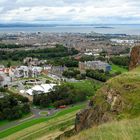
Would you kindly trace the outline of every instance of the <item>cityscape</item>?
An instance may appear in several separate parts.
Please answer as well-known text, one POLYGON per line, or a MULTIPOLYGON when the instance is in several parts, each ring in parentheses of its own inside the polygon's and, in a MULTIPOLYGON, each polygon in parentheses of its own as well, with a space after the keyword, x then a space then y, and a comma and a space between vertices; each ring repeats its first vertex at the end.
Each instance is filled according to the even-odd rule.
POLYGON ((136 0, 133 1, 129 0, 115 1, 111 0, 95 1, 89 0, 85 1, 81 0, 75 1, 64 0, 52 1, 48 0, 44 1, 26 0, 27 1, 19 0, 0 0, 0 139, 5 140, 128 140, 136 140, 140 139, 140 84, 140 18, 139 9, 140 3, 136 0))

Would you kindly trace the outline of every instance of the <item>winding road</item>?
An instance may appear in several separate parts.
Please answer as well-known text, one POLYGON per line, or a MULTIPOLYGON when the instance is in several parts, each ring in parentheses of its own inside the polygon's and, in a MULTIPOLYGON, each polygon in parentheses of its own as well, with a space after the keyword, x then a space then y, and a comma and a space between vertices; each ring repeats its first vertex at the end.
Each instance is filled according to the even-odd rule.
POLYGON ((59 109, 49 109, 51 110, 45 109, 31 108, 31 111, 32 115, 26 118, 14 121, 8 123, 8 124, 0 126, 0 131, 3 131, 7 129, 18 125, 30 120, 39 118, 43 117, 47 117, 52 115, 59 111, 59 109), (43 111, 47 111, 48 113, 49 114, 45 116, 41 115, 40 116, 40 112, 42 112, 43 111))

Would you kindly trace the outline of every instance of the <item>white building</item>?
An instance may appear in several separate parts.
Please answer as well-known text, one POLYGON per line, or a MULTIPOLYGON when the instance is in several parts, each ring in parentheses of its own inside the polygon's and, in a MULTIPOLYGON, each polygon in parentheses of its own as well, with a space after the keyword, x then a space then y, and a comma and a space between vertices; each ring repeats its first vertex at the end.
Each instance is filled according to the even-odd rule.
POLYGON ((56 84, 42 84, 40 85, 36 85, 30 89, 29 89, 25 92, 31 96, 33 96, 35 94, 39 94, 51 92, 49 91, 52 90, 55 85, 56 87, 56 84))
POLYGON ((40 74, 43 69, 42 67, 32 66, 34 67, 23 66, 18 67, 16 68, 14 73, 15 77, 19 78, 22 77, 26 78, 31 77, 36 77, 40 74))

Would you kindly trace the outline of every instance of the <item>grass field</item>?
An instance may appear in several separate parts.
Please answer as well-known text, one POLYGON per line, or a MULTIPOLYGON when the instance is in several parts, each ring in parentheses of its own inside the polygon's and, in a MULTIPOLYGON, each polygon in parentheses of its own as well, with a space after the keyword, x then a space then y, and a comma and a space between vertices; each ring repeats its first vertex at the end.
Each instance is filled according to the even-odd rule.
POLYGON ((128 70, 120 66, 113 64, 111 64, 112 69, 111 73, 119 72, 123 73, 128 71, 128 70))
MULTIPOLYGON (((1 120, 0 123, 0 127, 12 122, 15 122, 15 120, 13 121, 5 120, 1 120)), ((28 118, 29 117, 30 117, 34 114, 30 113, 26 115, 22 115, 24 116, 20 119, 16 120, 17 121, 21 121, 28 118)))
POLYGON ((0 126, 6 125, 6 124, 10 122, 11 121, 6 120, 2 120, 1 122, 0 120, 0 126))
POLYGON ((99 126, 98 127, 94 127, 90 129, 83 131, 76 136, 73 137, 69 139, 65 139, 68 140, 139 140, 140 138, 140 118, 135 118, 137 119, 129 120, 125 120, 118 122, 107 123, 99 126))
POLYGON ((44 116, 49 114, 48 113, 47 111, 41 111, 40 114, 41 115, 43 116, 44 114, 44 116))
MULTIPOLYGON (((35 128, 37 132, 38 131, 40 126, 40 129, 45 126, 47 125, 48 128, 48 122, 53 121, 60 122, 58 121, 62 116, 62 121, 63 119, 64 121, 65 117, 69 116, 73 114, 73 117, 75 117, 76 112, 85 107, 85 103, 81 103, 83 104, 76 105, 72 107, 65 109, 59 112, 52 116, 46 118, 46 117, 41 118, 37 119, 34 119, 23 123, 17 126, 7 129, 4 131, 0 132, 0 139, 2 138, 9 137, 5 139, 13 140, 18 136, 20 136, 18 133, 17 135, 18 132, 22 134, 21 135, 24 134, 21 132, 29 132, 29 130, 27 131, 26 129, 31 129, 31 132, 28 135, 32 132, 33 132, 32 128, 36 127, 35 128), (11 139, 13 133, 13 136, 14 134, 13 139, 11 139), (43 123, 44 125, 41 124, 43 123)), ((63 123, 66 121, 70 120, 68 119, 67 118, 64 122, 63 120, 63 123)), ((35 129, 34 132, 35 134, 35 129)), ((71 116, 70 118, 72 118, 71 116)), ((56 124, 55 122, 54 124, 56 124)))
POLYGON ((72 85, 77 89, 78 89, 82 91, 84 91, 88 93, 89 93, 89 95, 93 96, 97 90, 98 89, 100 88, 102 84, 99 82, 92 80, 83 80, 79 82, 74 82, 73 84, 72 82, 70 83, 71 82, 67 83, 72 85))

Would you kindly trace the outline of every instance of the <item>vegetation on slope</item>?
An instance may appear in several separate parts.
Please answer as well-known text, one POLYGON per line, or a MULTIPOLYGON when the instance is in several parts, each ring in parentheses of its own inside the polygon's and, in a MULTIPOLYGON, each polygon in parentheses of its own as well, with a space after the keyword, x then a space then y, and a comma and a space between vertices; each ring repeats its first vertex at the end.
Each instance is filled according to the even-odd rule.
POLYGON ((62 105, 67 105, 74 104, 80 102, 82 102, 86 100, 90 97, 94 95, 96 91, 99 87, 99 84, 93 81, 87 80, 83 81, 82 81, 75 83, 64 83, 60 85, 55 86, 53 89, 53 90, 46 94, 40 94, 42 95, 35 94, 33 97, 33 104, 39 106, 44 107, 53 106, 57 108, 62 105))
POLYGON ((111 79, 106 83, 105 83, 103 87, 98 90, 96 94, 91 100, 89 104, 89 107, 83 110, 76 115, 76 119, 75 130, 77 132, 79 132, 84 129, 99 125, 108 122, 115 120, 129 119, 132 118, 138 117, 140 114, 140 76, 139 71, 140 73, 140 67, 139 67, 134 70, 130 72, 122 74, 122 75, 115 77, 111 79))
POLYGON ((128 118, 135 117, 139 115, 140 115, 140 77, 140 67, 139 67, 134 70, 130 72, 126 73, 111 79, 98 91, 96 97, 93 99, 94 105, 98 106, 102 106, 104 103, 108 104, 108 107, 113 109, 111 110, 117 112, 116 118, 117 116, 117 119, 128 118), (116 102, 116 104, 113 103, 113 99, 114 101, 116 96, 120 102, 120 104, 116 102), (104 99, 107 98, 109 99, 104 99), (97 100, 94 100, 95 99, 97 100))
MULTIPOLYGON (((50 130, 54 130, 57 131, 61 129, 64 129, 65 126, 74 125, 74 121, 75 115, 79 110, 84 108, 85 107, 85 103, 77 105, 76 105, 72 107, 65 109, 57 113, 52 116, 45 118, 47 117, 44 117, 36 119, 31 120, 23 123, 14 127, 12 127, 1 132, 0 133, 0 139, 4 138, 8 140, 8 139, 11 140, 22 139, 20 138, 26 137, 26 140, 29 139, 31 138, 29 137, 33 137, 35 138, 40 137, 44 135, 47 135, 47 133, 50 133, 50 130), (43 131, 44 129, 45 131, 45 132, 43 131), (53 125, 52 123, 53 121, 53 125), (65 123, 67 124, 64 124, 65 123)), ((61 132, 62 134, 62 131, 61 132)))
MULTIPOLYGON (((123 140, 121 139, 127 140, 125 139, 132 140, 136 140, 140 138, 140 133, 139 135, 140 128, 140 124, 139 126, 140 120, 140 76, 139 71, 140 73, 140 67, 139 67, 134 70, 111 79, 99 90, 98 91, 95 97, 91 100, 90 107, 78 113, 76 119, 76 123, 75 128, 76 132, 79 132, 81 133, 74 137, 69 140, 90 140, 95 139, 102 140, 123 140), (80 132, 80 131, 84 129, 89 127, 93 127, 91 129, 80 132)), ((61 140, 64 137, 68 135, 62 135, 61 140)))
POLYGON ((112 75, 113 73, 117 73, 119 72, 122 73, 127 72, 129 71, 125 68, 124 67, 113 64, 111 64, 112 70, 111 71, 112 75))
POLYGON ((81 132, 77 135, 68 139, 69 138, 64 139, 71 140, 138 140, 140 137, 140 118, 136 118, 138 119, 126 120, 125 120, 118 122, 113 122, 104 124, 97 127, 94 127, 87 130, 81 132))

